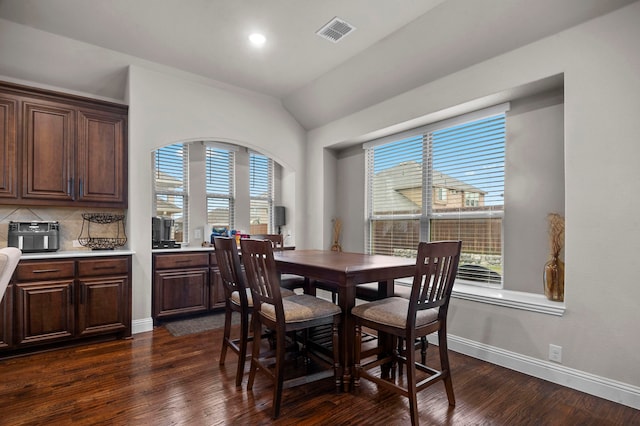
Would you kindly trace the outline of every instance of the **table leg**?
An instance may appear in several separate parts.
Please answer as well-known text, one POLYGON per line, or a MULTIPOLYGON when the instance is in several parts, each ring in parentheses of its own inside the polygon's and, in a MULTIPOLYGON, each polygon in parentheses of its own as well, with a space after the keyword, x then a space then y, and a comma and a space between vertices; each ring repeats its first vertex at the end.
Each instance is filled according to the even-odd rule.
MULTIPOLYGON (((378 346, 381 350, 378 356, 379 359, 383 358, 394 350, 394 340, 393 336, 382 332, 378 332, 378 346)), ((390 297, 394 295, 394 280, 389 280, 387 281, 380 281, 378 284, 378 291, 380 296, 385 297, 390 297)), ((390 377, 390 372, 393 366, 390 362, 385 364, 381 365, 381 377, 386 378, 390 377)))
POLYGON ((351 310, 355 305, 355 285, 346 282, 346 285, 338 285, 339 304, 342 310, 342 330, 340 338, 340 343, 341 363, 344 369, 343 380, 344 391, 348 392, 351 386, 353 363, 353 354, 355 342, 355 324, 351 315, 351 310))

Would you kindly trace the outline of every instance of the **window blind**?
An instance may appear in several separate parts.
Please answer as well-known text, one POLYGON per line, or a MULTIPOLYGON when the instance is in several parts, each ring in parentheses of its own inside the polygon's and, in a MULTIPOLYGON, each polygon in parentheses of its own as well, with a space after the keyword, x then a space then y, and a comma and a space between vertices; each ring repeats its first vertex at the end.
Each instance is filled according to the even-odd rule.
POLYGON ((185 242, 185 238, 188 234, 188 144, 173 144, 157 149, 154 154, 154 198, 156 215, 170 218, 175 220, 175 241, 185 242))
POLYGON ((273 232, 273 211, 274 185, 273 160, 263 155, 254 152, 250 152, 249 162, 250 206, 250 234, 264 234, 273 232))
POLYGON ((207 203, 207 220, 209 227, 225 227, 232 230, 234 226, 234 177, 235 154, 233 150, 212 146, 206 146, 206 181, 207 203))
POLYGON ((495 114, 478 119, 479 113, 448 120, 450 127, 437 124, 423 127, 424 133, 403 132, 396 140, 386 136, 386 143, 370 143, 365 145, 367 166, 367 252, 374 253, 414 257, 418 241, 463 240, 463 248, 459 278, 490 284, 500 284, 502 272, 502 220, 504 213, 504 193, 505 113, 495 114))

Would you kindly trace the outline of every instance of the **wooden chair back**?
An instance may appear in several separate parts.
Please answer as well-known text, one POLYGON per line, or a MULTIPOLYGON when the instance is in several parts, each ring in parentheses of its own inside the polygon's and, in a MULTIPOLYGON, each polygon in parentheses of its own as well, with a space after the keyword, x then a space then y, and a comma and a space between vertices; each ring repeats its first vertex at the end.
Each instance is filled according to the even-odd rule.
POLYGON ((272 242, 272 244, 273 248, 278 249, 282 249, 284 244, 284 238, 282 234, 258 234, 256 235, 251 235, 251 239, 264 240, 268 240, 272 242))
POLYGON ((243 239, 240 241, 242 254, 242 262, 244 266, 247 282, 251 290, 254 307, 254 312, 260 313, 262 304, 268 304, 274 306, 278 323, 282 323, 282 327, 284 327, 284 313, 282 305, 282 297, 280 289, 280 280, 273 254, 273 248, 270 240, 243 239))
POLYGON ((449 302, 458 267, 462 243, 461 241, 440 241, 436 242, 419 242, 416 264, 416 271, 413 281, 406 327, 415 328, 416 315, 418 311, 435 308, 439 308, 438 319, 442 320, 446 319, 449 302))
POLYGON ((225 293, 226 301, 230 300, 232 293, 236 290, 239 295, 242 307, 246 308, 248 304, 246 289, 247 287, 242 270, 236 242, 235 238, 215 237, 214 240, 215 253, 225 293))

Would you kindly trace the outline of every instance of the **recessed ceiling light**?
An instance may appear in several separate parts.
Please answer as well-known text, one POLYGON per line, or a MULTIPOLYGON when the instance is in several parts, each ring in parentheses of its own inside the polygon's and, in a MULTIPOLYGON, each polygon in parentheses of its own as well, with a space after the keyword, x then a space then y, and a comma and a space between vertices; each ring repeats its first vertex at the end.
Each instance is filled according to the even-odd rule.
POLYGON ((258 33, 254 33, 249 36, 250 43, 251 42, 254 46, 258 47, 262 47, 265 43, 266 41, 266 37, 262 34, 258 33))

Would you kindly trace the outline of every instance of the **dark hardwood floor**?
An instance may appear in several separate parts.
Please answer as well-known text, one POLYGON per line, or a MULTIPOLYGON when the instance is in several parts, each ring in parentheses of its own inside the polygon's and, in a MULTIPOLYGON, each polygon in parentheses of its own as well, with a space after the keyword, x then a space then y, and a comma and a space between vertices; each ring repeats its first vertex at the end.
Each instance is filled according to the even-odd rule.
MULTIPOLYGON (((241 390, 235 389, 236 356, 228 353, 225 367, 218 367, 221 329, 174 338, 163 326, 151 332, 136 334, 133 339, 93 344, 0 361, 0 425, 201 425, 232 424, 236 425, 277 424, 343 425, 347 424, 400 425, 410 422, 406 399, 377 389, 371 383, 363 382, 361 392, 336 394, 331 380, 284 391, 281 417, 274 423, 270 418, 272 389, 265 378, 258 374, 253 391, 246 391, 246 376, 241 390)), ((640 425, 640 411, 630 408, 452 352, 451 357, 453 381, 457 405, 450 409, 442 384, 438 383, 419 394, 420 420, 423 425, 441 424, 454 425, 640 425)), ((428 363, 437 363, 437 351, 430 350, 428 363)))

